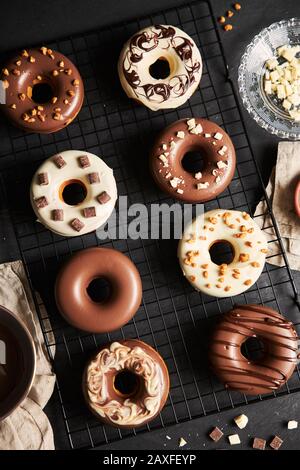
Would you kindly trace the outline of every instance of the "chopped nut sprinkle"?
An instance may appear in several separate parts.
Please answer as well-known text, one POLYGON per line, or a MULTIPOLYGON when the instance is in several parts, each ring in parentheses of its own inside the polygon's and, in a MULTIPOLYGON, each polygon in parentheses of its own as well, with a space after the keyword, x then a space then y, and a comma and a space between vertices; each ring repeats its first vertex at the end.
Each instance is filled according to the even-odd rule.
POLYGON ((242 262, 246 262, 248 261, 250 257, 248 253, 241 253, 239 257, 239 261, 242 262))

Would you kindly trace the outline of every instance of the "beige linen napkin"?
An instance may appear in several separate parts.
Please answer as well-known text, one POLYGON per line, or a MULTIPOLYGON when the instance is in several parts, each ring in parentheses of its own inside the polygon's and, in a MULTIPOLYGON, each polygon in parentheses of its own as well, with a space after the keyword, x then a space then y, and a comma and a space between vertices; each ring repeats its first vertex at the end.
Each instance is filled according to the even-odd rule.
MULTIPOLYGON (((266 190, 272 205, 273 212, 281 235, 283 245, 287 254, 288 259, 291 269, 300 270, 300 220, 295 213, 294 208, 294 194, 297 183, 300 177, 300 142, 280 142, 278 146, 278 150, 276 167, 273 170, 266 190)), ((267 236, 268 241, 273 241, 269 246, 269 255, 268 262, 280 266, 284 265, 283 256, 280 254, 281 250, 278 242, 274 242, 276 236, 271 219, 268 213, 266 201, 262 200, 258 205, 255 212, 255 216, 260 216, 256 220, 267 236)))
POLYGON ((0 450, 50 450, 54 449, 53 432, 49 421, 42 409, 46 405, 52 394, 55 382, 55 376, 52 372, 39 322, 26 275, 21 261, 11 262, 0 265, 0 305, 4 306, 19 316, 28 328, 34 340, 37 359, 36 373, 33 385, 28 396, 25 400, 10 416, 0 423, 0 450))

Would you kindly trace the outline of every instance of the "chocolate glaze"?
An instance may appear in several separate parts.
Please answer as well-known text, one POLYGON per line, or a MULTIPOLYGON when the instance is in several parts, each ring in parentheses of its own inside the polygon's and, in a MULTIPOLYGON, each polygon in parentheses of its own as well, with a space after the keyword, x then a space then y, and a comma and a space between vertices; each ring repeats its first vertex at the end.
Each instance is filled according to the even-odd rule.
POLYGON ((197 135, 189 132, 187 122, 190 118, 176 121, 163 130, 157 137, 150 153, 150 170, 155 181, 162 191, 177 199, 191 203, 200 203, 208 201, 214 198, 219 194, 224 191, 231 181, 235 172, 236 160, 235 150, 232 141, 226 132, 216 124, 211 121, 199 118, 195 118, 196 124, 200 124, 204 131, 197 135), (201 179, 197 180, 194 174, 190 173, 183 168, 182 161, 185 154, 192 151, 199 151, 203 158, 204 163, 204 167, 201 171, 202 175, 201 179), (179 178, 184 181, 175 189, 171 186, 170 182, 174 177, 179 178), (166 167, 158 157, 165 152, 169 153, 167 154, 168 163, 166 167), (209 186, 205 189, 197 189, 197 184, 202 182, 208 182, 209 186), (220 156, 217 151, 225 145, 227 149, 225 156, 220 156), (226 168, 219 169, 216 164, 221 161, 226 162, 226 168), (222 140, 216 140, 213 136, 216 133, 222 133, 222 140), (185 135, 183 139, 177 138, 177 132, 183 131, 185 135), (172 140, 176 145, 172 151, 171 144, 172 140), (204 133, 212 135, 208 138, 204 137, 204 133), (163 145, 168 146, 164 152, 163 145), (183 190, 178 194, 177 189, 183 190), (221 181, 216 182, 217 177, 221 181))
POLYGON ((257 305, 239 305, 223 316, 213 335, 210 348, 209 356, 212 367, 215 373, 227 388, 251 395, 270 393, 285 384, 292 374, 297 363, 298 341, 297 334, 292 323, 286 319, 273 309, 257 305), (260 361, 251 361, 242 355, 241 346, 249 337, 257 337, 264 343, 264 355, 260 361))
POLYGON ((195 74, 199 72, 201 68, 201 62, 193 60, 193 48, 197 46, 188 38, 176 35, 176 31, 172 26, 155 25, 150 27, 146 31, 142 31, 133 36, 126 47, 127 49, 122 65, 122 71, 125 78, 128 83, 135 91, 137 98, 142 95, 146 97, 150 102, 166 102, 171 96, 176 97, 183 96, 191 85, 195 82, 195 74), (143 60, 145 54, 159 47, 160 41, 166 39, 167 43, 162 50, 162 55, 170 49, 174 49, 184 65, 186 74, 175 74, 169 83, 159 82, 155 84, 151 83, 141 84, 141 80, 134 65, 143 60))
POLYGON ((67 126, 76 116, 80 110, 83 102, 84 94, 83 82, 77 69, 73 63, 61 53, 45 48, 36 48, 21 52, 7 63, 2 70, 1 79, 6 81, 6 103, 0 106, 8 119, 15 125, 28 132, 47 133, 55 132, 67 126), (31 96, 33 85, 46 83, 52 88, 53 96, 57 98, 56 102, 37 103, 32 100, 31 96), (50 53, 44 53, 47 49, 50 53), (44 108, 39 110, 38 106, 44 108))
MULTIPOLYGON (((0 363, 0 421, 10 415, 25 398, 29 391, 34 377, 35 369, 35 350, 33 341, 27 329, 15 315, 4 307, 0 306, 0 341, 5 343, 5 364, 0 363)), ((1 342, 1 348, 3 347, 1 342)))
POLYGON ((132 339, 111 343, 105 346, 87 365, 84 372, 82 385, 85 399, 91 411, 105 423, 122 428, 131 428, 144 425, 155 418, 163 407, 167 399, 169 391, 169 374, 165 363, 160 355, 149 345, 139 340, 132 339), (123 395, 115 389, 114 382, 117 374, 124 370, 128 370, 136 375, 138 385, 131 395, 123 395))
POLYGON ((61 313, 68 322, 77 328, 94 333, 105 333, 118 329, 126 323, 133 317, 140 305, 142 294, 142 285, 139 273, 135 266, 128 257, 116 250, 107 248, 94 247, 80 251, 71 257, 63 267, 57 276, 55 288, 56 303, 61 313), (110 297, 102 302, 94 302, 87 293, 87 287, 95 278, 104 278, 109 282, 111 289, 110 297))

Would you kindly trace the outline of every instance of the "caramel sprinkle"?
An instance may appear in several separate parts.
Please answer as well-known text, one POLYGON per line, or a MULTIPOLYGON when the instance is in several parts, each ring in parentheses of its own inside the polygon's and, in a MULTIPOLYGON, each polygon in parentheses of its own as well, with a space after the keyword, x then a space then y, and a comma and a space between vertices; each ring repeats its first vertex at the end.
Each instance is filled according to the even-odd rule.
POLYGON ((2 69, 2 71, 3 75, 8 76, 9 76, 9 72, 7 68, 6 68, 2 69))
POLYGON ((76 87, 79 86, 79 82, 80 83, 78 79, 74 79, 72 82, 72 85, 76 87))
POLYGON ((242 232, 246 232, 247 230, 246 226, 245 225, 241 225, 240 227, 240 231, 242 232))
POLYGON ((193 275, 190 275, 192 276, 189 276, 189 278, 193 283, 196 279, 197 278, 193 275))
POLYGON ((69 90, 68 89, 67 94, 72 97, 73 95, 74 97, 75 93, 73 90, 69 90))
POLYGON ((33 63, 37 60, 32 56, 30 56, 29 58, 29 62, 33 63))
POLYGON ((252 283, 251 279, 249 279, 245 281, 244 284, 244 285, 248 285, 247 286, 251 284, 252 283))
POLYGON ((267 254, 268 252, 268 250, 266 249, 261 249, 260 251, 263 253, 267 254))
POLYGON ((246 246, 253 247, 253 243, 250 241, 246 241, 245 244, 246 246))
POLYGON ((201 265, 201 268, 206 269, 208 268, 208 264, 205 264, 201 265))
POLYGON ((217 218, 213 217, 209 217, 209 222, 213 224, 217 224, 217 218))
POLYGON ((245 253, 241 253, 239 257, 239 261, 243 262, 247 262, 249 259, 249 254, 245 253))
POLYGON ((23 49, 25 50, 22 50, 21 55, 24 57, 28 57, 29 55, 27 51, 28 50, 23 49))
POLYGON ((252 262, 251 265, 252 266, 257 268, 260 267, 260 263, 256 262, 252 262))
POLYGON ((10 107, 12 109, 16 109, 16 104, 11 104, 10 107))
POLYGON ((208 271, 203 271, 203 277, 206 278, 208 277, 208 271))
POLYGON ((224 291, 228 292, 231 288, 231 286, 226 286, 224 289, 224 291))
POLYGON ((52 96, 51 103, 54 104, 57 102, 58 98, 54 96, 53 98, 52 96))
POLYGON ((47 55, 47 48, 45 47, 41 47, 40 50, 43 55, 47 55))

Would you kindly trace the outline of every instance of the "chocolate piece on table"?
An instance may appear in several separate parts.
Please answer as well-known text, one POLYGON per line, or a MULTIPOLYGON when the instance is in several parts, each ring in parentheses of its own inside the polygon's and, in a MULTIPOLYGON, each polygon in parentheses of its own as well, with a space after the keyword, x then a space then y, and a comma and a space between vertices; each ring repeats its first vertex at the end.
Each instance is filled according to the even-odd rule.
POLYGON ((88 179, 90 183, 90 184, 99 183, 100 181, 100 176, 98 172, 93 172, 88 174, 88 179))
POLYGON ((93 206, 85 208, 83 210, 84 217, 88 218, 91 217, 95 217, 96 215, 96 208, 93 206))
POLYGON ((81 168, 86 168, 90 166, 90 162, 88 156, 86 155, 84 155, 79 157, 79 161, 81 168))
POLYGON ((59 168, 63 168, 66 164, 66 162, 61 155, 56 155, 58 156, 53 157, 53 160, 57 167, 59 168))
POLYGON ((41 209, 42 208, 46 207, 48 205, 48 201, 46 197, 45 196, 41 196, 43 197, 40 197, 36 199, 35 200, 35 201, 37 208, 41 209))
POLYGON ((84 223, 77 218, 76 218, 72 220, 71 225, 74 230, 78 232, 80 232, 84 226, 84 223))
POLYGON ((274 450, 279 450, 279 449, 283 443, 283 440, 278 436, 274 436, 274 437, 270 443, 270 447, 274 450))
POLYGON ((266 442, 264 439, 255 437, 253 441, 253 446, 252 444, 253 449, 261 450, 265 450, 266 442))
POLYGON ((39 185, 48 185, 49 183, 48 173, 44 172, 43 173, 39 173, 38 176, 38 181, 39 185))
POLYGON ((52 211, 52 216, 53 220, 58 221, 63 221, 64 219, 64 213, 63 209, 56 209, 52 211))
POLYGON ((108 202, 111 198, 107 192, 105 191, 103 191, 97 198, 97 199, 100 204, 104 204, 108 202))
POLYGON ((223 432, 217 427, 216 427, 210 432, 209 436, 214 442, 218 442, 222 437, 223 436, 223 432))

